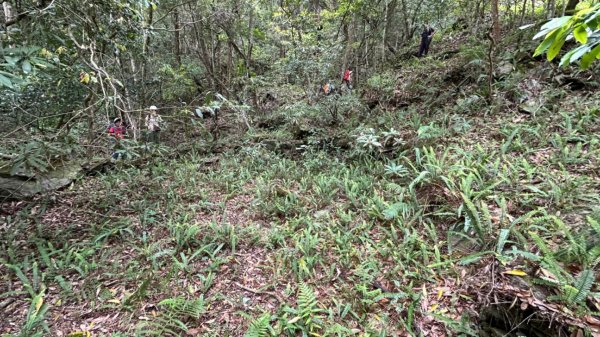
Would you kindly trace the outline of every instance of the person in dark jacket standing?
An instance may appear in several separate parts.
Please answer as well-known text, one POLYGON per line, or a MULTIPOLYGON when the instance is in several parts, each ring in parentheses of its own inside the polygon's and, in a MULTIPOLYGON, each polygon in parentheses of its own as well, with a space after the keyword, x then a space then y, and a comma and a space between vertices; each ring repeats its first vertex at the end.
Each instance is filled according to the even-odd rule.
POLYGON ((432 38, 435 31, 431 26, 428 25, 427 24, 421 34, 421 43, 418 55, 418 57, 422 57, 427 55, 432 38))

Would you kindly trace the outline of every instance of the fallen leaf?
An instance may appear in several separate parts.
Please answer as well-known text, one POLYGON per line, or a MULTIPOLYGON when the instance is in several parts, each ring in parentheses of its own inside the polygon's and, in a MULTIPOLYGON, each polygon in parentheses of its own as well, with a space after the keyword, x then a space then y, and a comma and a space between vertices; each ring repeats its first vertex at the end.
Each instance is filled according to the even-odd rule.
POLYGON ((67 337, 91 337, 91 333, 88 331, 76 331, 68 334, 67 337))
POLYGON ((527 273, 521 270, 510 270, 502 273, 506 275, 521 276, 526 276, 527 274, 527 273))

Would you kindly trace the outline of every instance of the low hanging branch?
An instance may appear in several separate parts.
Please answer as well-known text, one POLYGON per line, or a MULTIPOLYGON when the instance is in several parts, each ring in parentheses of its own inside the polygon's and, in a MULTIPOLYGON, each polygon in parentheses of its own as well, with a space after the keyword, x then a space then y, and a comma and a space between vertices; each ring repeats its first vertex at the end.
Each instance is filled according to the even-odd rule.
POLYGON ((85 45, 77 40, 70 30, 67 34, 81 52, 89 53, 88 59, 81 57, 81 61, 88 66, 91 70, 95 72, 97 77, 97 81, 101 89, 105 104, 111 104, 111 100, 107 98, 112 97, 112 107, 116 108, 122 115, 123 113, 134 131, 134 138, 137 139, 139 131, 134 120, 129 114, 131 111, 131 107, 124 101, 119 89, 117 86, 123 86, 120 82, 116 80, 114 76, 111 76, 107 70, 99 65, 96 56, 96 42, 92 40, 89 45, 85 45))

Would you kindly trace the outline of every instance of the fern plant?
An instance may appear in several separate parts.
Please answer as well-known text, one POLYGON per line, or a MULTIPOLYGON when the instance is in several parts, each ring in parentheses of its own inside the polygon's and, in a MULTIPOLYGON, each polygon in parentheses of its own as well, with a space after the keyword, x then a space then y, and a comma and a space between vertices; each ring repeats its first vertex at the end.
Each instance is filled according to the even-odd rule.
POLYGON ((287 332, 292 335, 299 331, 305 336, 318 336, 318 331, 322 330, 322 317, 319 315, 324 311, 318 307, 318 302, 314 292, 306 283, 300 283, 297 302, 298 306, 297 308, 286 308, 285 311, 286 311, 294 316, 293 318, 285 321, 283 329, 287 332))
POLYGON ((186 322, 190 320, 198 320, 206 309, 206 303, 202 294, 198 299, 188 300, 180 297, 165 299, 157 305, 163 310, 161 314, 149 321, 140 323, 137 328, 136 336, 179 336, 188 330, 186 322))
POLYGON ((45 321, 45 315, 49 307, 44 303, 44 296, 45 290, 43 290, 38 294, 37 294, 32 298, 30 306, 23 326, 18 336, 21 337, 42 337, 50 332, 48 327, 45 321))
POLYGON ((269 313, 266 313, 253 320, 250 324, 247 330, 243 337, 268 337, 272 336, 272 328, 270 327, 270 323, 271 317, 269 313))
POLYGON ((562 301, 570 305, 580 308, 585 308, 587 298, 591 293, 592 287, 595 281, 595 275, 593 269, 585 269, 576 277, 570 274, 560 263, 556 258, 557 254, 552 251, 538 234, 531 232, 530 236, 543 255, 540 264, 543 268, 550 272, 554 278, 542 276, 534 282, 541 284, 554 287, 558 289, 558 295, 549 297, 550 300, 555 300, 562 301))
POLYGON ((187 300, 181 297, 166 299, 158 303, 158 305, 166 309, 166 312, 183 319, 190 318, 199 319, 202 314, 206 310, 205 301, 202 294, 199 298, 192 300, 187 300))
POLYGON ((579 275, 575 281, 574 285, 563 285, 563 298, 567 303, 572 304, 583 304, 587 298, 590 294, 591 290, 595 280, 595 276, 592 270, 587 269, 582 271, 579 275))

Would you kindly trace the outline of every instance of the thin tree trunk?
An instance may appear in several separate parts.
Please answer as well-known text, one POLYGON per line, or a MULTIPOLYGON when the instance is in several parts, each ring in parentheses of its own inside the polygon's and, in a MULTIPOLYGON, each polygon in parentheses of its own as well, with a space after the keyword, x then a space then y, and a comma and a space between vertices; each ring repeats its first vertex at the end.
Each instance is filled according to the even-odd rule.
POLYGON ((8 25, 8 23, 15 21, 16 16, 14 13, 12 5, 9 1, 3 1, 3 4, 2 2, 5 18, 5 25, 8 25))
MULTIPOLYGON (((153 23, 153 17, 154 9, 152 5, 149 5, 148 8, 147 21, 146 19, 144 34, 145 34, 144 39, 142 53, 142 63, 141 90, 141 107, 145 107, 147 102, 146 91, 146 80, 148 69, 148 58, 150 42, 150 37, 149 30, 153 23)), ((141 126, 143 121, 142 110, 144 109, 140 109, 137 115, 137 119, 136 121, 138 126, 141 126)), ((134 139, 138 139, 141 134, 141 130, 137 129, 138 130, 134 130, 134 139)))
POLYGON ((173 12, 174 28, 174 43, 175 55, 176 61, 178 66, 181 66, 181 57, 180 36, 180 31, 179 14, 178 9, 179 8, 175 7, 173 12))
MULTIPOLYGON (((523 1, 520 18, 519 21, 519 27, 523 26, 525 16, 527 8, 528 0, 523 0, 523 1)), ((517 45, 519 47, 523 36, 523 33, 520 33, 518 38, 517 45)))
POLYGON ((254 32, 253 33, 254 27, 254 11, 253 4, 249 3, 250 8, 249 17, 249 28, 248 45, 247 56, 245 57, 246 65, 246 77, 248 78, 250 77, 251 69, 251 65, 253 46, 253 42, 254 42, 253 38, 254 32))
POLYGON ((491 10, 492 18, 492 34, 494 41, 498 41, 500 37, 500 32, 499 11, 499 7, 498 0, 492 0, 492 6, 491 10))
POLYGON ((526 14, 527 4, 528 0, 523 0, 523 1, 520 18, 519 21, 519 26, 522 26, 524 21, 525 15, 526 14))
MULTIPOLYGON (((97 109, 93 109, 93 111, 88 112, 88 141, 87 143, 88 147, 86 152, 88 157, 89 157, 93 154, 93 150, 92 146, 94 139, 95 135, 94 130, 94 118, 96 110, 97 109)), ((84 101, 84 109, 85 109, 89 108, 92 103, 92 100, 94 96, 93 91, 90 91, 84 101)))
POLYGON ((488 38, 490 42, 488 53, 488 101, 491 105, 493 98, 493 84, 494 62, 494 55, 496 47, 496 41, 493 32, 493 28, 492 31, 488 33, 488 38))
POLYGON ((385 59, 386 41, 387 36, 386 36, 388 24, 389 14, 388 9, 389 11, 389 8, 387 0, 383 0, 385 1, 385 12, 384 16, 383 33, 381 44, 381 60, 382 68, 385 63, 385 59))

